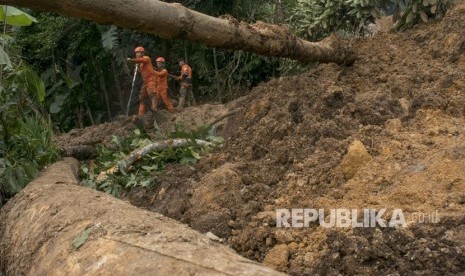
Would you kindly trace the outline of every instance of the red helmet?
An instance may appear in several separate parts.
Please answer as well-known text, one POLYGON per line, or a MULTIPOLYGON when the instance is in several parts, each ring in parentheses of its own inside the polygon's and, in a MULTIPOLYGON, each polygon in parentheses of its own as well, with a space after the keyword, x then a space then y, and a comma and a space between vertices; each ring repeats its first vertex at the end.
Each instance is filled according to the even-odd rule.
POLYGON ((136 54, 138 52, 145 52, 145 49, 144 48, 139 46, 140 47, 136 47, 135 50, 136 54))
POLYGON ((163 62, 164 64, 165 60, 163 57, 158 57, 156 60, 156 62, 163 62))

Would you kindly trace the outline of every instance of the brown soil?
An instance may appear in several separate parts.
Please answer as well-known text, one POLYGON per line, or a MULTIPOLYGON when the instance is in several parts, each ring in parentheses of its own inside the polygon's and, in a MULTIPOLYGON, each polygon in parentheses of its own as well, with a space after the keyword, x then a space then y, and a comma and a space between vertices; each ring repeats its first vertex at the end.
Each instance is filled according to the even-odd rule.
MULTIPOLYGON (((125 197, 134 204, 179 220, 202 232, 210 231, 225 239, 227 244, 244 256, 293 275, 311 274, 330 275, 348 274, 449 275, 465 272, 465 86, 465 4, 449 12, 443 21, 424 24, 404 33, 379 33, 370 38, 356 39, 351 42, 358 58, 352 66, 346 67, 330 64, 323 64, 302 75, 271 80, 258 86, 247 96, 225 106, 202 108, 201 114, 209 114, 203 123, 228 110, 241 109, 239 113, 227 120, 220 132, 226 139, 224 147, 206 156, 193 168, 174 166, 168 168, 160 185, 150 190, 135 189, 125 197), (402 209, 410 225, 406 228, 379 228, 327 229, 316 225, 302 229, 280 229, 275 227, 275 208, 347 208, 402 209), (440 223, 415 223, 413 216, 417 211, 431 214, 438 211, 440 223), (356 140, 362 142, 369 157, 350 159, 349 147, 356 140)), ((186 111, 186 118, 200 115, 186 111)), ((173 126, 166 120, 162 120, 168 128, 173 126)))
MULTIPOLYGON (((183 130, 194 130, 210 122, 216 118, 226 113, 228 109, 228 105, 220 105, 207 104, 195 107, 186 107, 183 111, 172 114, 164 110, 159 110, 155 115, 149 112, 142 119, 144 129, 155 137, 159 136, 156 129, 156 125, 164 132, 169 132, 174 131, 176 127, 183 130)), ((88 127, 81 129, 74 129, 69 132, 53 138, 55 142, 63 148, 86 145, 106 144, 110 144, 113 135, 120 136, 125 136, 131 133, 138 125, 136 116, 122 116, 117 118, 112 122, 102 124, 88 127)))

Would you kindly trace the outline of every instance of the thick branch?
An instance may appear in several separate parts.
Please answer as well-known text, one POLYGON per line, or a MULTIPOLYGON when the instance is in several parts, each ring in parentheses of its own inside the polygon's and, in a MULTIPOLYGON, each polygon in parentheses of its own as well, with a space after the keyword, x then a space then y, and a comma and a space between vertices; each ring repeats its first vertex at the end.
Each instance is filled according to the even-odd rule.
POLYGON ((183 39, 204 44, 210 47, 249 51, 264 55, 285 57, 305 62, 312 62, 316 61, 323 62, 350 63, 354 60, 351 52, 340 48, 339 43, 328 41, 321 43, 313 43, 298 38, 285 28, 280 26, 261 23, 251 24, 239 22, 233 18, 227 19, 214 18, 186 8, 177 3, 167 3, 156 0, 112 0, 106 1, 82 0, 0 0, 0 3, 5 4, 45 10, 62 14, 68 16, 83 18, 103 24, 110 24, 154 34, 166 39, 183 39))
POLYGON ((239 112, 239 110, 235 110, 230 112, 229 112, 215 119, 207 124, 206 126, 209 128, 226 118, 231 116, 234 115, 239 112))
MULTIPOLYGON (((175 148, 184 147, 192 144, 192 140, 188 139, 171 139, 169 140, 161 141, 153 143, 137 149, 132 152, 125 157, 122 161, 117 162, 117 164, 111 168, 105 171, 101 172, 97 179, 100 180, 105 179, 107 174, 113 174, 121 171, 125 171, 135 162, 139 160, 144 156, 150 153, 155 151, 160 152, 165 150, 169 147, 175 148)), ((207 141, 196 139, 196 144, 203 146, 211 146, 215 144, 207 141)))

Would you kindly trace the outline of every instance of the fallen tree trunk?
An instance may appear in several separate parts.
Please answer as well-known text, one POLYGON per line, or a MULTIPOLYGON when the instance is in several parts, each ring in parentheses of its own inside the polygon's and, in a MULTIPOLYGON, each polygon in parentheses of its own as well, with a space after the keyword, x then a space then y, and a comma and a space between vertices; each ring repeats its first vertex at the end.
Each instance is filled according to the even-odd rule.
POLYGON ((285 57, 305 62, 333 62, 341 64, 347 64, 352 62, 354 58, 351 52, 343 47, 344 43, 338 42, 333 38, 319 43, 309 42, 296 37, 287 29, 281 26, 262 23, 250 24, 239 22, 233 18, 227 19, 216 18, 188 9, 177 3, 167 3, 156 0, 111 0, 107 1, 83 0, 1 0, 0 3, 5 4, 45 10, 62 14, 68 16, 83 18, 103 24, 109 24, 154 34, 166 39, 183 39, 204 44, 210 47, 249 51, 264 55, 285 57))
POLYGON ((76 177, 78 165, 76 160, 70 158, 54 164, 3 207, 0 214, 0 271, 10 275, 191 275, 217 274, 230 275, 283 275, 259 264, 241 257, 225 246, 213 242, 203 235, 177 222, 159 214, 139 209, 115 198, 92 189, 79 186, 76 177))
POLYGON ((97 151, 95 147, 90 145, 77 145, 75 146, 67 146, 62 148, 63 150, 63 156, 68 157, 73 157, 79 160, 86 160, 97 157, 97 151))

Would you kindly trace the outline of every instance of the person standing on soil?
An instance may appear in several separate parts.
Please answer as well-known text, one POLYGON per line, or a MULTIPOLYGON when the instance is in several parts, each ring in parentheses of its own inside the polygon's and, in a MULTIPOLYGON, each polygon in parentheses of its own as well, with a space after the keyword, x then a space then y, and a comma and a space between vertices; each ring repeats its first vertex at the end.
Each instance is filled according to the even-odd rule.
POLYGON ((143 80, 143 84, 139 96, 139 104, 138 117, 143 116, 146 112, 146 100, 150 99, 152 112, 156 110, 156 81, 155 70, 153 67, 150 57, 145 55, 145 49, 139 46, 135 48, 135 54, 136 58, 128 58, 127 60, 131 62, 136 63, 140 70, 143 80))
POLYGON ((190 106, 195 106, 196 104, 195 97, 194 99, 192 88, 192 72, 191 68, 188 64, 187 65, 183 59, 180 59, 178 63, 181 68, 181 72, 179 76, 175 78, 180 82, 180 92, 179 90, 180 95, 178 107, 179 110, 182 110, 186 101, 186 96, 187 98, 187 105, 190 106))
POLYGON ((168 87, 167 76, 168 78, 168 72, 166 68, 165 67, 165 59, 162 57, 158 57, 156 60, 157 68, 154 72, 154 73, 156 77, 156 97, 155 110, 156 110, 158 102, 162 99, 164 103, 169 111, 169 112, 174 113, 174 110, 167 93, 168 87))

